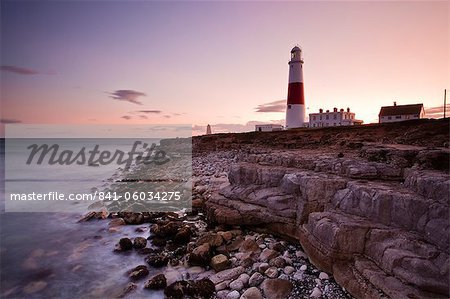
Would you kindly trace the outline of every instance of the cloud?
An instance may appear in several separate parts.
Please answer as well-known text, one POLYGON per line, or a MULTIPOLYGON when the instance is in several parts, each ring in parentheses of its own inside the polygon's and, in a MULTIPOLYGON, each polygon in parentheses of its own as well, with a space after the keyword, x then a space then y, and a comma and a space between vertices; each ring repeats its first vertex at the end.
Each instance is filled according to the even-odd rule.
POLYGON ((40 74, 40 72, 39 71, 27 68, 15 66, 6 65, 2 65, 1 67, 0 65, 0 70, 3 71, 17 74, 24 75, 33 75, 40 74))
POLYGON ((167 118, 171 118, 171 116, 169 115, 165 115, 162 117, 167 118))
POLYGON ((124 101, 128 101, 128 102, 140 105, 143 103, 138 100, 139 97, 146 96, 146 94, 142 92, 131 90, 116 90, 115 92, 109 93, 111 98, 118 100, 124 101))
POLYGON ((11 124, 22 123, 22 121, 15 119, 0 119, 0 123, 3 124, 11 124))
POLYGON ((140 110, 135 112, 139 113, 152 114, 159 114, 163 111, 157 110, 140 110))
POLYGON ((284 112, 286 109, 286 100, 277 100, 279 101, 275 101, 258 105, 255 109, 256 109, 256 112, 284 112))
MULTIPOLYGON (((443 117, 444 108, 443 104, 442 106, 433 107, 425 108, 425 113, 426 113, 425 117, 435 118, 439 118, 443 117)), ((450 116, 450 104, 447 104, 446 107, 446 115, 447 117, 450 116)))
POLYGON ((133 117, 126 115, 124 116, 120 117, 127 120, 129 120, 133 117))

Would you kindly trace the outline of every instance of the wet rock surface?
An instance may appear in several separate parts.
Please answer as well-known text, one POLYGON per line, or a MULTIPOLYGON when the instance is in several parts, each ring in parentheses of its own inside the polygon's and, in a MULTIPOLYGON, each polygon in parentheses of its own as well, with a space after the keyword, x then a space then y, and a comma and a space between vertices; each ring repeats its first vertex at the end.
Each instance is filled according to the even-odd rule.
MULTIPOLYGON (((151 271, 156 269, 168 277, 164 293, 168 298, 202 297, 215 296, 219 298, 353 298, 448 298, 448 250, 449 246, 448 191, 450 180, 447 168, 438 161, 447 161, 450 154, 449 149, 441 146, 448 144, 448 124, 422 122, 418 124, 356 128, 283 132, 275 134, 239 134, 213 135, 193 138, 193 212, 177 215, 168 213, 108 214, 115 223, 110 226, 123 225, 121 219, 128 225, 145 225, 150 229, 146 246, 133 250, 141 252, 151 271), (430 131, 436 132, 432 139, 428 136, 430 131)), ((122 251, 133 251, 132 235, 128 241, 118 241, 122 251)), ((101 215, 95 214, 90 218, 98 220, 101 215)))
MULTIPOLYGON (((350 146, 349 136, 353 135, 352 145, 359 136, 351 132, 340 142, 333 143, 333 137, 327 149, 320 149, 299 139, 295 146, 305 145, 305 149, 285 149, 286 139, 280 145, 258 146, 259 136, 248 146, 244 145, 238 149, 230 144, 228 152, 223 144, 222 150, 235 158, 228 171, 229 183, 211 194, 205 205, 209 221, 217 224, 240 225, 261 229, 279 236, 299 240, 306 254, 315 266, 329 273, 333 273, 337 281, 357 297, 366 298, 393 297, 444 298, 448 296, 448 282, 449 266, 447 262, 449 243, 449 217, 448 213, 450 178, 448 171, 449 148, 430 147, 406 144, 387 144, 372 138, 360 142, 358 146, 350 146), (363 264, 371 266, 371 272, 357 266, 363 264)), ((261 245, 259 272, 269 277, 276 276, 276 270, 285 266, 282 258, 275 259, 270 249, 261 245)), ((309 295, 313 297, 326 297, 329 289, 318 283, 310 291, 309 295)), ((279 272, 289 276, 303 276, 288 268, 279 272)), ((448 146, 446 138, 441 137, 431 142, 448 146)), ((239 141, 243 136, 235 136, 230 143, 239 141)), ((318 281, 322 283, 327 274, 323 273, 318 281)), ((283 135, 270 134, 279 140, 283 135)), ((448 124, 442 124, 442 128, 448 128, 448 124)), ((304 265, 302 271, 309 268, 304 265)))

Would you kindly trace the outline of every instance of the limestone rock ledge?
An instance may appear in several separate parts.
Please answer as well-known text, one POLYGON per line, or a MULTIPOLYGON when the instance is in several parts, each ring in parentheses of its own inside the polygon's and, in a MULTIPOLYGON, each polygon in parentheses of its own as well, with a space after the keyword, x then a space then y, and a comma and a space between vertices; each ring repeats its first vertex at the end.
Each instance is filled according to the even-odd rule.
POLYGON ((243 151, 236 154, 228 173, 229 184, 213 192, 205 204, 208 218, 211 222, 222 224, 251 226, 293 239, 299 240, 312 263, 325 271, 332 273, 337 281, 357 298, 449 298, 449 198, 450 178, 448 171, 449 149, 371 144, 367 143, 340 159, 334 153, 326 154, 295 150, 271 150, 258 153, 253 150, 243 151), (445 168, 440 161, 447 163, 445 168))

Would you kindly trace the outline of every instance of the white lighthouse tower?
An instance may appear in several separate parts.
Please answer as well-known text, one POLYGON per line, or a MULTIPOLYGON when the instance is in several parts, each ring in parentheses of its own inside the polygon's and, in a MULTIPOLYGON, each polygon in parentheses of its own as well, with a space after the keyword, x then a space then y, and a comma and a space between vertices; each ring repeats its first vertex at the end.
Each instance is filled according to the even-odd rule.
POLYGON ((291 51, 291 59, 288 64, 289 64, 289 80, 287 101, 286 116, 286 129, 298 128, 303 126, 305 119, 305 109, 303 79, 303 69, 302 71, 303 60, 301 56, 302 52, 298 46, 295 46, 291 51))

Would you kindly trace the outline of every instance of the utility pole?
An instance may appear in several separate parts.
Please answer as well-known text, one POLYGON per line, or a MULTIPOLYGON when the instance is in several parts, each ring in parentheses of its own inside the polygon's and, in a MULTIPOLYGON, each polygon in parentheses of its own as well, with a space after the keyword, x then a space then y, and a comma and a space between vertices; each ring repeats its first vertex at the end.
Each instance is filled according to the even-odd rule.
POLYGON ((446 118, 446 89, 444 89, 444 118, 446 118))

